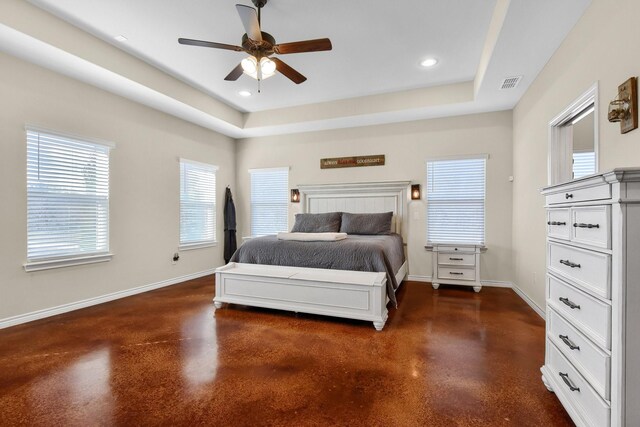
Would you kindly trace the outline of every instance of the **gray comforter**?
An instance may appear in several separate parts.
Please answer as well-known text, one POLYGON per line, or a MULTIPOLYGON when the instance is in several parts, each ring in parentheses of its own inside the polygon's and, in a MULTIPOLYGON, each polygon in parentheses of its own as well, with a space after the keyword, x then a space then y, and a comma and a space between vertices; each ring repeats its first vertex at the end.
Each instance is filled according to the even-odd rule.
POLYGON ((402 237, 397 234, 389 235, 348 235, 346 239, 333 242, 310 242, 278 240, 276 236, 266 236, 252 239, 244 243, 233 255, 230 262, 331 269, 374 272, 384 272, 387 276, 387 295, 396 306, 395 290, 399 286, 394 277, 404 262, 404 254, 402 237))

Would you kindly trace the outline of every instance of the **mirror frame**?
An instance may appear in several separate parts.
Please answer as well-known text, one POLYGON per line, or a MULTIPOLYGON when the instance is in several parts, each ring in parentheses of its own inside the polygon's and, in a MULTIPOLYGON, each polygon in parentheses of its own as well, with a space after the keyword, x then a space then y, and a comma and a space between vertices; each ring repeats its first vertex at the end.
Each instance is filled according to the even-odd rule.
POLYGON ((590 104, 594 104, 594 136, 595 170, 597 174, 599 170, 599 109, 598 82, 597 82, 567 107, 553 119, 549 123, 548 166, 548 185, 553 185, 573 180, 572 168, 573 138, 572 128, 564 125, 570 122, 586 109, 590 104))

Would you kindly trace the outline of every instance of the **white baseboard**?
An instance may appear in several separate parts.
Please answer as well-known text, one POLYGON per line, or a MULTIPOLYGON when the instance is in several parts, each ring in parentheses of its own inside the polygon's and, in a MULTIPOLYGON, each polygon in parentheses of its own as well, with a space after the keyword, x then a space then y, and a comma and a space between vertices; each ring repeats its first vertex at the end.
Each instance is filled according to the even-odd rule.
POLYGON ((489 287, 508 288, 512 288, 513 286, 512 282, 506 281, 493 281, 489 280, 485 281, 486 280, 481 280, 482 287, 483 286, 489 287))
POLYGON ((100 296, 41 310, 2 319, 0 319, 0 329, 5 328, 32 321, 41 319, 76 310, 131 296, 194 279, 215 273, 215 268, 165 280, 158 282, 137 287, 100 296))
POLYGON ((543 319, 546 320, 546 314, 544 309, 543 309, 539 306, 520 289, 517 285, 513 284, 512 285, 512 289, 543 319))
POLYGON ((424 282, 431 282, 432 280, 432 276, 409 275, 408 275, 407 278, 407 280, 411 281, 424 282))

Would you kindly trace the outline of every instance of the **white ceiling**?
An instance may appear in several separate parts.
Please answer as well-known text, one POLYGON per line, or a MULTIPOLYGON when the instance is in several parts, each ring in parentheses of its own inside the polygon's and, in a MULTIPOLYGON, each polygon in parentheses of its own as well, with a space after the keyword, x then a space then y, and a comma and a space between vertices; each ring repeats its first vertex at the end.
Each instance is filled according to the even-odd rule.
MULTIPOLYGON (((247 55, 239 52, 179 45, 176 39, 183 37, 239 45, 244 31, 233 1, 195 0, 32 0, 35 4, 191 84, 244 111, 257 111, 409 89, 472 80, 475 75, 496 0, 458 0, 436 1, 397 0, 389 1, 353 0, 272 0, 262 9, 262 29, 275 37, 278 43, 326 37, 332 39, 333 51, 282 55, 279 57, 306 76, 309 80, 298 86, 279 74, 262 82, 262 93, 257 94, 257 82, 244 74, 237 82, 223 81, 224 77, 247 55), (424 70, 419 62, 428 55, 442 60, 433 70, 424 70), (237 93, 244 89, 255 93, 251 98, 242 98, 237 93), (128 40, 121 44, 112 40, 115 35, 124 35, 128 40)), ((237 2, 252 6, 251 0, 237 0, 237 2)))
POLYGON ((5 0, 0 12, 0 50, 233 137, 245 137, 377 124, 512 109, 589 5, 591 0, 368 0, 270 0, 262 13, 262 27, 281 43, 329 36, 333 44, 333 51, 286 55, 279 57, 309 78, 299 86, 278 74, 262 83, 262 93, 256 94, 257 82, 244 74, 236 83, 223 80, 245 55, 237 52, 178 45, 178 36, 238 45, 244 31, 234 5, 236 1, 251 6, 251 0, 28 0, 38 9, 19 0, 5 0), (503 78, 523 75, 519 88, 506 91, 498 89, 503 78), (439 65, 429 70, 418 65, 427 56, 439 58, 439 65), (158 69, 188 84, 181 88, 162 78, 158 69), (250 99, 238 96, 240 89, 254 92, 250 99), (113 40, 118 34, 128 38, 124 44, 113 40), (44 13, 39 8, 47 11, 73 26, 44 13), (126 52, 144 61, 134 60, 126 52))

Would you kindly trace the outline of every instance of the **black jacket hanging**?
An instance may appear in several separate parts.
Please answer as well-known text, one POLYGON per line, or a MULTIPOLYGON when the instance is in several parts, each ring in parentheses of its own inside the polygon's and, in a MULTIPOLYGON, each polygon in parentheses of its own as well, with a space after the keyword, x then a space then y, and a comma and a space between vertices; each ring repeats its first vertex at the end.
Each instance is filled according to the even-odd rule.
POLYGON ((229 187, 227 187, 225 193, 224 218, 224 257, 225 263, 228 263, 237 248, 236 231, 236 213, 231 191, 229 187))

